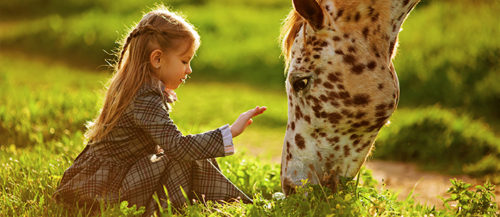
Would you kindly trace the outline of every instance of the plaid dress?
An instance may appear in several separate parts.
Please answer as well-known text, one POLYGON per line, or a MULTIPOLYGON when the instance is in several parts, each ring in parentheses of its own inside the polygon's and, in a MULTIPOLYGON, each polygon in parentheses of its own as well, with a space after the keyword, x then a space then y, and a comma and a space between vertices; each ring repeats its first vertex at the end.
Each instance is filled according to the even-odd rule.
POLYGON ((126 200, 130 205, 145 206, 146 210, 145 215, 149 215, 158 209, 158 203, 153 198, 154 193, 158 196, 161 206, 167 207, 167 197, 175 207, 180 207, 186 202, 180 187, 184 190, 189 199, 230 201, 240 199, 244 202, 252 202, 250 198, 243 193, 222 174, 215 158, 233 154, 232 150, 225 146, 223 141, 222 128, 200 134, 183 136, 169 117, 164 95, 167 94, 159 88, 149 85, 145 85, 139 89, 134 100, 128 107, 112 131, 101 140, 90 142, 74 161, 73 165, 66 170, 54 195, 55 199, 69 205, 75 204, 98 207, 98 201, 106 201, 114 203, 126 200))

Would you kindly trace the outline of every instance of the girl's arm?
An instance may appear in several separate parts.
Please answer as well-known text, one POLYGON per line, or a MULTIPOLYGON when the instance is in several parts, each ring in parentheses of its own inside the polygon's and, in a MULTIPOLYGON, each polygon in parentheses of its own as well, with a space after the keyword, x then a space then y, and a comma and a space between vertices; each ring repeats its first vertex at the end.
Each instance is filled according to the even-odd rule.
POLYGON ((135 124, 146 134, 154 140, 155 144, 159 145, 167 156, 178 161, 188 161, 212 158, 225 156, 226 154, 222 134, 220 129, 218 129, 195 135, 188 135, 184 136, 178 129, 170 118, 168 113, 162 102, 161 94, 153 91, 149 91, 136 97, 133 104, 133 112, 135 124))
POLYGON ((137 96, 133 105, 134 123, 153 139, 155 143, 161 147, 166 155, 175 160, 183 160, 187 161, 220 157, 232 154, 232 142, 229 145, 227 140, 232 141, 232 138, 238 135, 252 122, 251 118, 263 112, 266 108, 254 109, 242 114, 230 127, 226 126, 214 130, 199 134, 183 136, 176 126, 170 118, 168 113, 162 103, 161 95, 153 91, 150 91, 137 96), (222 131, 225 131, 223 138, 222 131))

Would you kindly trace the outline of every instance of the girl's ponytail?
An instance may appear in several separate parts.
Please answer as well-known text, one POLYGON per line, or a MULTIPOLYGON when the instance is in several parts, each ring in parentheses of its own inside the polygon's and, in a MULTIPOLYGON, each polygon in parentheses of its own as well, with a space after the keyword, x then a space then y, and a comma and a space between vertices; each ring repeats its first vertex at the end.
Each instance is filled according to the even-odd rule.
POLYGON ((119 56, 119 60, 116 68, 118 70, 121 66, 122 61, 123 57, 124 56, 126 51, 127 51, 129 45, 132 38, 132 34, 129 34, 127 38, 126 39, 121 52, 119 56))

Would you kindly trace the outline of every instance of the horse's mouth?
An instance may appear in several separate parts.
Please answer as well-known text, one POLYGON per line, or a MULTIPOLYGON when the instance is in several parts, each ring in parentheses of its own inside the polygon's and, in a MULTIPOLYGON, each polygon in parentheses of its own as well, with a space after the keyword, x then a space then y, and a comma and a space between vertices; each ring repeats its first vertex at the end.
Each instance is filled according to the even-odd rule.
MULTIPOLYGON (((320 181, 319 183, 314 183, 308 182, 308 184, 317 184, 330 189, 333 191, 331 192, 337 192, 337 191, 342 189, 342 183, 345 182, 341 180, 352 180, 352 178, 349 178, 343 177, 335 173, 324 173, 322 177, 318 177, 320 181)), ((293 182, 291 178, 287 177, 283 179, 282 187, 283 193, 287 196, 296 193, 296 188, 301 185, 302 185, 302 182, 297 184, 293 182)))
POLYGON ((296 192, 295 188, 297 187, 288 177, 284 179, 282 184, 283 192, 286 196, 296 193, 296 192))

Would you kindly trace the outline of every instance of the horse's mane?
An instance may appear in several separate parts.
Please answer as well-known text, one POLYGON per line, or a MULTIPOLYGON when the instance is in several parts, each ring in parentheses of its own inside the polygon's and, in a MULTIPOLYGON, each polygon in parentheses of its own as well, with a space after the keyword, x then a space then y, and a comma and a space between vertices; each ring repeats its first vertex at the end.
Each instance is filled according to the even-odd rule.
MULTIPOLYGON (((285 72, 288 70, 289 62, 291 58, 290 54, 290 50, 293 43, 299 31, 303 24, 307 24, 306 20, 300 16, 298 12, 294 9, 292 9, 283 23, 281 30, 280 38, 282 42, 281 46, 282 52, 283 57, 284 55, 285 63, 285 72)), ((315 0, 321 5, 324 0, 315 0)))
POLYGON ((292 9, 285 20, 284 19, 283 25, 281 31, 280 38, 282 42, 281 47, 282 54, 285 60, 285 73, 288 69, 289 63, 291 57, 290 54, 290 50, 293 43, 302 25, 304 24, 305 20, 293 9, 292 9))

